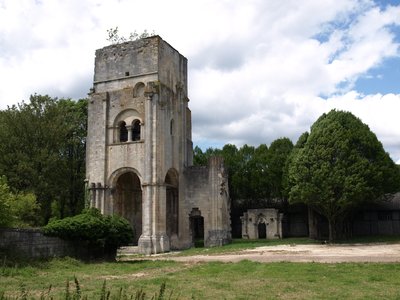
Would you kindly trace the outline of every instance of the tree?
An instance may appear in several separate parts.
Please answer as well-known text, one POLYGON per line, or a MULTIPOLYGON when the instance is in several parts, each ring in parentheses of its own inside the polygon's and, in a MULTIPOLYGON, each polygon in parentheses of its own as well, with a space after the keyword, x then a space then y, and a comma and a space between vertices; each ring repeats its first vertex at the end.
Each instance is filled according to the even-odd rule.
POLYGON ((284 171, 286 164, 286 162, 291 153, 293 148, 293 144, 291 140, 287 138, 281 138, 272 142, 269 148, 268 155, 269 177, 269 182, 271 193, 271 197, 277 199, 284 199, 284 185, 283 183, 284 171))
POLYGON ((286 160, 285 165, 283 169, 282 180, 282 190, 283 198, 288 199, 289 199, 289 193, 291 188, 294 184, 292 179, 290 178, 289 173, 289 168, 292 164, 299 150, 304 147, 305 144, 308 138, 309 134, 308 132, 304 132, 299 138, 286 160))
POLYGON ((0 227, 6 227, 11 225, 12 223, 12 212, 10 204, 10 199, 12 195, 7 184, 6 179, 4 176, 0 176, 0 227))
POLYGON ((37 225, 39 221, 38 214, 40 208, 36 200, 36 197, 31 193, 13 193, 10 189, 7 183, 5 176, 0 176, 0 227, 26 227, 33 226, 37 225))
POLYGON ((0 112, 0 174, 7 177, 9 185, 13 192, 34 193, 41 208, 42 223, 46 223, 49 218, 55 215, 62 217, 75 214, 83 208, 84 195, 85 149, 87 109, 87 101, 83 99, 78 101, 52 98, 48 96, 31 95, 29 103, 22 103, 0 112), (57 209, 52 212, 51 206, 57 209))
POLYGON ((329 240, 332 241, 335 237, 335 224, 343 219, 352 210, 368 202, 375 201, 384 195, 398 190, 400 174, 394 163, 384 150, 382 145, 368 127, 352 114, 347 112, 333 110, 323 115, 312 125, 310 133, 303 146, 297 151, 289 168, 289 180, 292 184, 289 194, 290 203, 300 202, 305 203, 325 217, 329 224, 329 240))

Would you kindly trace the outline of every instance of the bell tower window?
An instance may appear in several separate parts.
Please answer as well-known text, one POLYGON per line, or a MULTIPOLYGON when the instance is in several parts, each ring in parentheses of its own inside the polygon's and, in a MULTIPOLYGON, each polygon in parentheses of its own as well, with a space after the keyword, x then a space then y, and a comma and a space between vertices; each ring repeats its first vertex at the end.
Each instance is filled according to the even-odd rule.
POLYGON ((119 128, 120 138, 120 142, 126 142, 128 139, 128 131, 126 125, 126 124, 123 120, 120 124, 119 128))
POLYGON ((139 120, 135 120, 133 123, 132 128, 132 141, 139 141, 141 137, 140 138, 141 131, 141 127, 140 122, 139 120))

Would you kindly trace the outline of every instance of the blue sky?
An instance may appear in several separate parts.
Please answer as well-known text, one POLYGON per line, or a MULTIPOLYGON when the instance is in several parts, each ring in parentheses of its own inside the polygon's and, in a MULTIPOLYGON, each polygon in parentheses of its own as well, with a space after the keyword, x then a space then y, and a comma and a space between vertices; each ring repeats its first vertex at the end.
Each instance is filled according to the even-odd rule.
POLYGON ((121 34, 127 36, 134 31, 153 30, 189 59, 189 94, 193 125, 193 143, 204 147, 220 147, 226 143, 258 145, 262 143, 269 144, 279 137, 288 137, 295 142, 302 132, 306 131, 321 114, 334 108, 351 111, 371 128, 395 161, 400 162, 400 1, 350 0, 287 0, 283 1, 265 0, 234 1, 230 0, 169 1, 155 0, 142 1, 132 0, 39 0, 0 0, 0 110, 27 99, 32 93, 47 94, 56 97, 84 98, 92 85, 94 50, 108 45, 106 30, 118 26, 121 34))
POLYGON ((387 94, 389 93, 400 94, 400 58, 397 57, 387 59, 380 65, 372 69, 363 76, 360 77, 356 82, 354 88, 365 94, 371 94, 380 93, 387 94))

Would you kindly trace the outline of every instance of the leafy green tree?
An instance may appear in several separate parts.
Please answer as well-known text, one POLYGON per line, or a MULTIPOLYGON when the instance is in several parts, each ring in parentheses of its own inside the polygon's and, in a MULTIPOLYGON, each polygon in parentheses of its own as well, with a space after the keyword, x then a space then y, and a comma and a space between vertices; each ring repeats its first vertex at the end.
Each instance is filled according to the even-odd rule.
POLYGON ((0 176, 0 227, 28 227, 35 226, 39 223, 38 213, 40 209, 35 196, 31 193, 13 193, 10 189, 7 183, 5 176, 0 176))
POLYGON ((52 216, 51 211, 52 202, 56 202, 61 217, 79 212, 83 206, 84 193, 85 149, 87 106, 86 100, 75 101, 68 99, 59 99, 38 95, 31 95, 29 103, 22 103, 0 112, 0 174, 6 175, 9 185, 14 192, 20 191, 26 193, 30 192, 35 195, 41 208, 41 216, 44 223, 52 216))
POLYGON ((195 146, 195 147, 193 150, 193 164, 196 166, 206 166, 207 164, 207 159, 208 159, 205 154, 199 146, 195 146))
POLYGON ((238 172, 239 166, 238 153, 238 149, 235 145, 231 144, 226 144, 222 149, 219 154, 224 158, 224 162, 226 167, 226 171, 228 172, 229 190, 229 194, 232 200, 237 198, 237 189, 235 189, 236 186, 232 184, 233 176, 238 172))
POLYGON ((293 178, 292 181, 289 175, 289 168, 292 164, 299 150, 304 147, 305 144, 308 138, 309 134, 308 132, 304 132, 299 138, 297 142, 294 146, 285 163, 285 165, 283 169, 282 180, 282 190, 283 198, 285 199, 289 199, 289 194, 291 187, 294 185, 293 178))
POLYGON ((237 157, 236 155, 238 164, 236 172, 232 176, 232 182, 229 183, 233 185, 235 193, 234 194, 237 200, 242 199, 254 199, 254 191, 253 193, 255 187, 254 176, 255 175, 253 171, 255 167, 253 158, 254 156, 255 148, 246 144, 238 150, 237 157))
POLYGON ((310 133, 303 147, 299 148, 289 168, 289 179, 292 183, 289 195, 290 203, 301 202, 306 204, 327 218, 329 225, 329 240, 332 241, 335 237, 335 224, 342 220, 352 210, 368 202, 377 200, 387 193, 397 191, 399 187, 399 170, 384 150, 382 145, 368 127, 352 114, 347 112, 333 110, 323 115, 312 125, 310 133))
POLYGON ((12 194, 7 183, 5 176, 0 176, 0 227, 7 227, 11 225, 13 220, 12 216, 12 212, 10 204, 10 199, 12 196, 12 194))
POLYGON ((284 171, 287 160, 293 149, 293 144, 291 140, 287 138, 281 138, 272 142, 269 148, 268 155, 269 177, 269 182, 271 193, 271 197, 276 199, 280 199, 284 198, 284 188, 283 183, 284 171))

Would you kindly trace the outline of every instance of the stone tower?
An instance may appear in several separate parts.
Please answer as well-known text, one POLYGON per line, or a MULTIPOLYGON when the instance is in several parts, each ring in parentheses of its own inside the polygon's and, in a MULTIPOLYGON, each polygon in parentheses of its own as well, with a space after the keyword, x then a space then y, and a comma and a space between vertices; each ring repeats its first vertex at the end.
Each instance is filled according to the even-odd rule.
POLYGON ((216 158, 210 164, 211 168, 207 170, 207 178, 194 178, 192 164, 193 156, 191 136, 191 113, 188 107, 187 86, 187 59, 157 35, 135 41, 109 46, 96 51, 94 82, 90 95, 88 111, 87 164, 87 177, 91 198, 91 206, 96 207, 106 214, 116 213, 128 219, 134 231, 135 239, 133 243, 138 244, 140 252, 147 254, 163 252, 173 249, 191 247, 193 238, 199 228, 203 230, 206 245, 218 245, 230 241, 229 198, 223 186, 227 183, 222 161, 216 158), (208 224, 213 214, 207 204, 213 192, 214 204, 219 201, 218 209, 228 211, 227 220, 212 220, 213 225, 208 224), (191 191, 200 185, 203 197, 192 195, 191 191), (202 223, 198 221, 199 217, 203 218, 202 223), (208 179, 214 178, 213 183, 208 179), (199 207, 204 207, 201 212, 199 207))

